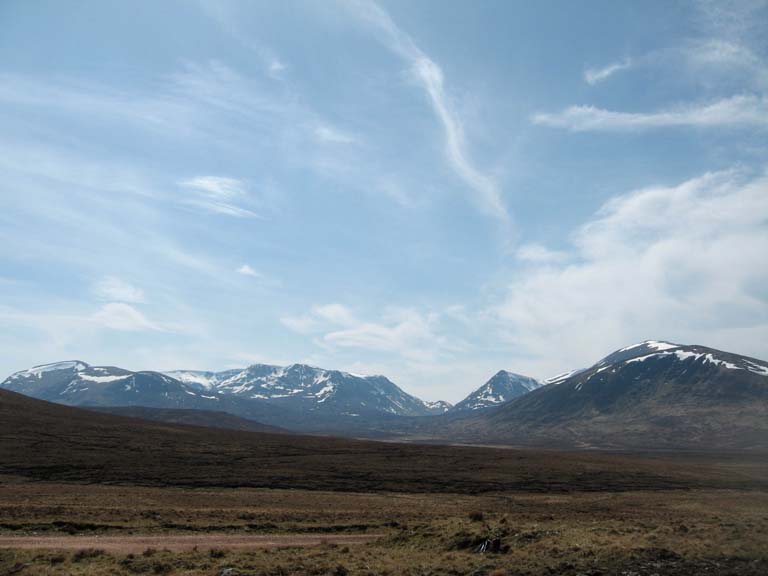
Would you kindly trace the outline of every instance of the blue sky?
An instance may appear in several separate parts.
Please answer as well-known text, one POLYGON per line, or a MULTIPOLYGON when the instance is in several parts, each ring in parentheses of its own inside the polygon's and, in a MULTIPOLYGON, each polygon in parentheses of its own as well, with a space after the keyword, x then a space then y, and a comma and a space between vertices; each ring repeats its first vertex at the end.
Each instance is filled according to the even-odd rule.
POLYGON ((623 345, 649 338, 708 345, 768 359, 768 7, 765 2, 487 2, 431 1, 159 2, 6 0, 0 8, 0 372, 68 358, 135 369, 222 369, 257 362, 300 362, 363 373, 382 373, 423 399, 456 401, 502 368, 542 378, 585 365, 623 345))

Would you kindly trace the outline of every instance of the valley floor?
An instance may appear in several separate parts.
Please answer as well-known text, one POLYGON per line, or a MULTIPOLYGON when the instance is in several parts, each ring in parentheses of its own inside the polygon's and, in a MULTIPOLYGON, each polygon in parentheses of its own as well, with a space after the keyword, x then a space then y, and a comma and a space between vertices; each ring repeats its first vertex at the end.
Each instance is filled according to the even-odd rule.
POLYGON ((701 489, 587 492, 450 494, 373 492, 363 493, 245 488, 191 488, 119 486, 41 482, 8 476, 0 478, 0 546, 14 544, 8 538, 88 537, 87 546, 81 549, 0 548, 0 574, 41 575, 67 574, 322 575, 504 575, 543 574, 632 576, 706 574, 763 575, 768 573, 768 493, 763 489, 701 489), (108 546, 117 537, 129 543, 142 536, 152 545, 121 549, 108 546), (475 552, 486 539, 498 539, 499 552, 475 552), (196 538, 197 548, 181 549, 172 543, 196 538), (243 539, 254 537, 254 548, 242 548, 243 539), (277 542, 279 547, 257 547, 263 541, 277 542))

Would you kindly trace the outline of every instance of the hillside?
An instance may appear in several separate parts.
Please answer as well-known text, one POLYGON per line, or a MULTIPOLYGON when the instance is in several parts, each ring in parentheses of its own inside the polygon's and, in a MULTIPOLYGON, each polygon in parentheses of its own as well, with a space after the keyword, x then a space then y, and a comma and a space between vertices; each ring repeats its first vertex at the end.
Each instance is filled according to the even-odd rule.
POLYGON ((288 430, 274 426, 265 425, 253 420, 239 417, 225 412, 190 409, 175 409, 149 408, 141 406, 124 406, 122 407, 89 407, 88 410, 101 412, 133 418, 175 424, 256 432, 275 433, 290 433, 288 430))
MULTIPOLYGON (((150 422, 53 404, 0 389, 0 474, 16 475, 40 480, 187 486, 236 486, 298 488, 322 490, 480 493, 513 490, 529 491, 618 490, 652 489, 700 486, 741 486, 764 482, 748 476, 723 475, 692 460, 687 462, 601 454, 536 452, 453 446, 422 446, 331 438, 257 433, 150 422)), ((766 465, 759 459, 760 470, 766 465)))

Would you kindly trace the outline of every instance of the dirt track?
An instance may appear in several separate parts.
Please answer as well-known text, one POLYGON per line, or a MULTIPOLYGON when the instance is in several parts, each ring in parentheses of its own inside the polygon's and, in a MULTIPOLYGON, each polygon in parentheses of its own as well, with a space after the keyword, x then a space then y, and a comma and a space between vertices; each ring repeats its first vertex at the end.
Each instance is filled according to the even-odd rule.
POLYGON ((141 552, 149 548, 162 549, 177 551, 189 550, 196 547, 200 549, 237 549, 317 546, 324 543, 342 545, 362 544, 377 539, 381 535, 371 534, 341 535, 337 534, 327 535, 318 534, 306 535, 202 535, 95 536, 0 536, 0 548, 77 550, 86 549, 98 549, 110 552, 132 553, 141 552))

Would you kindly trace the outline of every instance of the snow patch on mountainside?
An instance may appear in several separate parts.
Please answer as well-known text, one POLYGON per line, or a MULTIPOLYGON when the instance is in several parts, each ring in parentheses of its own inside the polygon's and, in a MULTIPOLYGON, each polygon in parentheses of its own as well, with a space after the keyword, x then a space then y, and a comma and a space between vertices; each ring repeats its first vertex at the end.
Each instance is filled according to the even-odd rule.
POLYGON ((758 374, 768 376, 768 367, 759 365, 749 361, 745 361, 743 365, 738 365, 721 358, 716 357, 713 353, 707 352, 699 352, 676 349, 678 350, 657 352, 629 359, 623 362, 627 364, 638 362, 644 362, 649 359, 673 356, 682 361, 686 361, 691 360, 695 361, 702 360, 707 363, 733 370, 746 370, 758 374))
POLYGON ((80 374, 79 377, 82 380, 90 381, 98 383, 104 383, 122 380, 129 378, 131 376, 130 374, 120 375, 96 376, 85 374, 80 374))
POLYGON ((556 384, 564 381, 575 375, 585 371, 587 369, 581 368, 565 372, 549 378, 543 381, 544 385, 556 384))
POLYGON ((26 370, 19 371, 11 375, 8 379, 15 379, 27 377, 31 377, 42 378, 43 374, 53 371, 62 370, 71 370, 80 371, 88 368, 87 364, 77 361, 66 361, 49 364, 39 365, 26 370))

